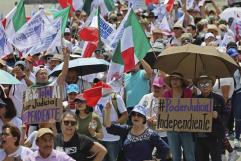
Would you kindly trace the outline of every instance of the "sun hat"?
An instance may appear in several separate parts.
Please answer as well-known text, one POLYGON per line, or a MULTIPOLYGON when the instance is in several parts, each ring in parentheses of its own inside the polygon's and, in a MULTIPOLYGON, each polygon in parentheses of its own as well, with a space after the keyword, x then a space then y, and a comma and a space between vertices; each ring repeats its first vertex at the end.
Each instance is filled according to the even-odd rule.
POLYGON ((199 76, 194 82, 195 85, 198 85, 198 82, 202 80, 207 79, 212 81, 212 85, 214 85, 216 80, 215 77, 206 75, 207 74, 199 74, 199 76))
POLYGON ((77 84, 71 84, 67 85, 67 94, 72 93, 79 93, 80 92, 79 88, 77 84))
POLYGON ((164 82, 170 87, 171 87, 170 80, 171 82, 171 78, 177 78, 182 80, 185 87, 187 87, 190 83, 191 82, 186 79, 185 80, 183 74, 178 71, 175 71, 173 72, 168 76, 165 78, 164 77, 164 82))
POLYGON ((132 111, 131 110, 130 117, 134 111, 135 112, 136 112, 142 115, 144 115, 142 116, 146 118, 147 112, 146 107, 142 105, 137 105, 135 106, 134 107, 132 111))

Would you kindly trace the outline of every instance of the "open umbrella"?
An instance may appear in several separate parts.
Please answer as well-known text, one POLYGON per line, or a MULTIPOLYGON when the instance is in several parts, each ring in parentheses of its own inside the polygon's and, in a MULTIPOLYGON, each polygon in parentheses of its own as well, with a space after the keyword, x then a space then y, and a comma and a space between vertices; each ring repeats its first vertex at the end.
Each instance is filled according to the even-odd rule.
POLYGON ((7 72, 3 70, 0 70, 0 84, 20 84, 22 83, 13 76, 7 72))
MULTIPOLYGON (((79 59, 70 60, 69 63, 69 69, 76 69, 77 72, 78 70, 78 75, 81 76, 82 76, 95 73, 106 71, 108 68, 109 63, 106 61, 102 59, 92 58, 77 58, 79 59)), ((61 63, 53 69, 51 73, 48 75, 52 76, 56 76, 60 74, 62 70, 63 64, 64 63, 61 63)))
POLYGON ((241 7, 230 7, 232 8, 227 8, 220 14, 220 18, 226 20, 228 23, 229 18, 231 17, 235 19, 236 18, 241 17, 241 7))
POLYGON ((199 74, 204 72, 205 73, 209 75, 218 77, 219 78, 232 77, 234 72, 238 67, 236 62, 228 55, 226 53, 222 53, 218 51, 215 47, 209 46, 199 46, 190 44, 186 44, 188 45, 177 47, 170 47, 164 50, 161 55, 158 56, 156 66, 161 70, 169 74, 174 71, 176 70, 182 72, 186 79, 187 78, 193 79, 197 78, 199 74))

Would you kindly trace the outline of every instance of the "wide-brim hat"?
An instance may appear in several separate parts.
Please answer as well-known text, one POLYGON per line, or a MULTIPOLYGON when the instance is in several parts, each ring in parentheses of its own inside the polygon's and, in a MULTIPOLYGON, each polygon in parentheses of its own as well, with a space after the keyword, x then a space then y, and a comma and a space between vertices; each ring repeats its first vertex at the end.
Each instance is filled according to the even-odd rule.
POLYGON ((140 114, 145 118, 146 118, 147 112, 146 107, 142 105, 136 105, 136 107, 135 105, 133 109, 130 113, 130 117, 134 111, 135 112, 136 112, 140 114))
POLYGON ((216 80, 217 79, 213 76, 209 76, 205 74, 200 74, 198 78, 194 80, 194 84, 197 86, 199 81, 204 80, 202 79, 207 79, 212 81, 212 85, 214 85, 216 80))
POLYGON ((182 80, 183 84, 185 87, 189 86, 191 82, 184 78, 183 74, 177 71, 172 72, 169 76, 168 76, 164 78, 164 82, 170 87, 171 87, 170 80, 171 82, 171 78, 177 78, 182 80))

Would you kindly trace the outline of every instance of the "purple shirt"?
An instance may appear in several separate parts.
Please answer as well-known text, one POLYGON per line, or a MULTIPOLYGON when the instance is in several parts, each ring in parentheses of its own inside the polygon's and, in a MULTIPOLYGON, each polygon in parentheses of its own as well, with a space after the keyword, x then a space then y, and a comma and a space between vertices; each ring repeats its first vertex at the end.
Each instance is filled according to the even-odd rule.
POLYGON ((49 157, 47 158, 42 158, 39 153, 39 151, 35 151, 32 156, 28 156, 23 160, 26 161, 76 161, 73 159, 65 153, 60 151, 55 150, 53 149, 49 157))

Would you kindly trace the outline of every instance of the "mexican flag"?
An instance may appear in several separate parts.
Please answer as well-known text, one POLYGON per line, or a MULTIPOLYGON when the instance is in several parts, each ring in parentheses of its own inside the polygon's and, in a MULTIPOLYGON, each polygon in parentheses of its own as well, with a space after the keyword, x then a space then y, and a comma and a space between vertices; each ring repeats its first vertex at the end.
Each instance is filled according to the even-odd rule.
POLYGON ((112 27, 111 24, 106 21, 105 20, 99 13, 97 9, 94 14, 91 22, 90 25, 85 25, 81 28, 79 32, 79 36, 81 40, 85 41, 84 47, 83 48, 83 52, 82 56, 85 57, 92 57, 93 53, 97 50, 95 49, 102 49, 102 45, 104 45, 110 48, 110 46, 107 46, 110 44, 114 37, 116 31, 115 28, 112 27))
POLYGON ((83 0, 58 0, 59 3, 62 8, 67 8, 65 7, 71 6, 72 11, 81 10, 83 6, 83 0))
POLYGON ((47 15, 50 19, 54 19, 55 20, 60 17, 61 17, 62 21, 61 29, 61 33, 64 33, 67 23, 68 19, 68 17, 70 10, 70 6, 67 6, 67 7, 61 10, 51 9, 45 10, 45 15, 47 15))
POLYGON ((174 4, 174 0, 165 0, 164 3, 166 6, 166 8, 167 12, 171 12, 172 9, 174 4))
POLYGON ((98 47, 99 41, 99 31, 98 27, 99 11, 98 9, 93 11, 94 13, 92 20, 89 25, 87 24, 85 24, 89 26, 84 26, 81 30, 80 28, 79 35, 80 39, 85 41, 83 48, 82 57, 86 58, 87 57, 92 57, 93 53, 95 52, 98 47))
POLYGON ((7 16, 6 18, 8 19, 2 21, 3 25, 4 25, 5 22, 5 30, 7 35, 11 42, 11 39, 16 32, 26 23, 26 16, 25 11, 24 0, 20 0, 17 6, 11 11, 10 12, 7 16))
POLYGON ((101 13, 101 15, 106 15, 107 13, 115 10, 115 5, 113 0, 85 0, 83 8, 84 11, 89 15, 94 8, 96 8, 100 7, 101 13))
POLYGON ((148 39, 145 34, 135 14, 132 9, 131 9, 126 16, 128 16, 122 21, 122 25, 119 26, 124 28, 118 31, 122 33, 120 34, 117 33, 117 35, 122 35, 118 42, 117 47, 114 53, 114 57, 116 55, 119 55, 115 57, 119 59, 115 61, 120 64, 124 64, 124 72, 128 72, 133 69, 138 62, 143 59, 151 47, 151 46, 148 39))
POLYGON ((101 97, 106 96, 113 93, 113 90, 110 85, 109 85, 105 83, 100 81, 101 82, 99 82, 95 84, 89 89, 88 89, 83 92, 83 96, 87 101, 87 105, 93 107, 96 105, 101 97))

